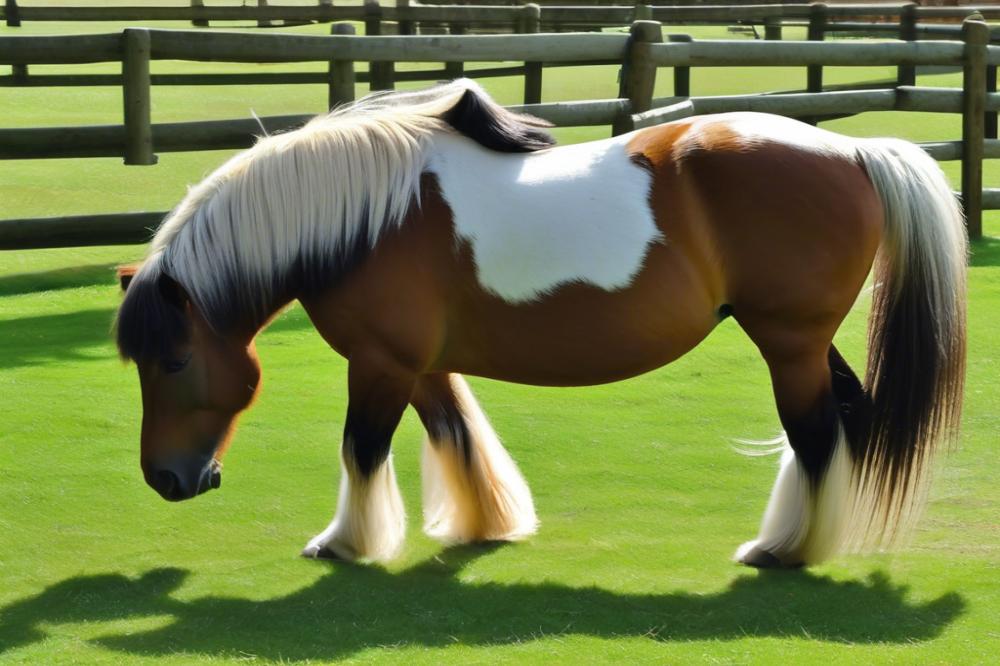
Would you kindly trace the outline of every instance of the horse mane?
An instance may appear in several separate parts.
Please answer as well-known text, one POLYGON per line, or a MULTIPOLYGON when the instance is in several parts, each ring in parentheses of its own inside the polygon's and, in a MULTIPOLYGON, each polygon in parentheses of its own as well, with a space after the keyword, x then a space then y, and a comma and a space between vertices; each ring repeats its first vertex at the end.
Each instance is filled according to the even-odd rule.
POLYGON ((531 152, 554 146, 545 121, 505 110, 472 81, 462 79, 423 91, 376 93, 311 120, 301 128, 259 139, 253 147, 235 156, 191 190, 162 223, 152 242, 150 255, 129 286, 116 323, 119 350, 124 359, 162 358, 188 336, 182 312, 164 296, 171 280, 200 311, 211 328, 220 334, 258 330, 275 310, 297 296, 328 287, 365 258, 383 234, 399 226, 412 206, 420 204, 420 187, 435 133, 457 132, 496 152, 531 152))

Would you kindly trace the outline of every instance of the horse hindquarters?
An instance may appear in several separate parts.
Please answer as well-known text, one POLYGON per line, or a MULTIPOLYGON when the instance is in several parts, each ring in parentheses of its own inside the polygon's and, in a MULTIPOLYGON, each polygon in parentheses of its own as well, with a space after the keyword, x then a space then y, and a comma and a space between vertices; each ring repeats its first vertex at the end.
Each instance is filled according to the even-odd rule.
POLYGON ((739 548, 736 559, 755 566, 813 564, 841 550, 888 546, 909 530, 923 505, 932 457, 938 443, 956 435, 961 405, 965 352, 965 277, 966 243, 961 217, 947 183, 936 164, 917 147, 899 140, 871 140, 858 143, 857 154, 883 204, 885 223, 882 245, 875 266, 875 289, 869 327, 868 369, 862 385, 831 344, 826 362, 821 365, 818 345, 800 359, 787 354, 788 333, 769 339, 767 331, 747 329, 760 347, 771 369, 777 404, 791 446, 785 456, 757 539, 739 548))
POLYGON ((517 540, 535 533, 538 524, 530 491, 515 463, 501 444, 462 376, 457 374, 437 374, 420 377, 413 402, 428 432, 423 451, 424 530, 428 535, 446 542, 459 543, 482 541, 517 540))

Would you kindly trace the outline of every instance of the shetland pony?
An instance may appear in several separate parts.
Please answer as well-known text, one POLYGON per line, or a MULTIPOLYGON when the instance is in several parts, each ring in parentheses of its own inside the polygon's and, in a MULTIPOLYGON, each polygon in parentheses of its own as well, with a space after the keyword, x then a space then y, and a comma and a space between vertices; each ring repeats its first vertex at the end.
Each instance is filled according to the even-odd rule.
POLYGON ((120 354, 137 363, 142 390, 141 464, 147 483, 168 500, 185 500, 216 486, 236 418, 254 399, 261 376, 253 339, 274 314, 297 298, 328 345, 348 359, 349 401, 344 429, 339 500, 333 520, 303 551, 305 557, 384 560, 396 554, 404 537, 404 511, 390 456, 390 439, 407 405, 413 405, 428 433, 423 453, 425 530, 446 542, 522 539, 538 526, 530 491, 463 379, 463 373, 535 385, 590 385, 627 378, 665 365, 693 348, 723 319, 732 315, 759 349, 769 368, 786 447, 758 536, 737 549, 736 560, 757 567, 786 567, 817 563, 838 551, 889 544, 908 526, 921 503, 934 450, 957 432, 964 375, 966 238, 954 197, 935 162, 913 145, 895 139, 852 139, 779 117, 745 113, 691 118, 595 142, 556 148, 542 121, 503 110, 472 82, 462 80, 421 92, 372 96, 283 134, 264 138, 194 187, 161 226, 140 269, 121 274, 126 291, 116 324, 120 354), (831 341, 875 266, 867 374, 858 380, 831 341))

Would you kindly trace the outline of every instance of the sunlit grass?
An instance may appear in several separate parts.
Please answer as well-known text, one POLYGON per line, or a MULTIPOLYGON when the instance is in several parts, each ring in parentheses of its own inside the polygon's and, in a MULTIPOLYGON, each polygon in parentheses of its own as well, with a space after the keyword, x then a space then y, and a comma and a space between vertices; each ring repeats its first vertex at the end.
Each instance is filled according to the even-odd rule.
MULTIPOLYGON (((142 257, 141 246, 0 253, 0 660, 13 663, 227 662, 246 661, 433 663, 614 662, 691 663, 991 663, 1000 649, 995 617, 1000 610, 1000 495, 995 450, 1000 421, 995 385, 1000 355, 1000 241, 991 238, 976 246, 971 281, 968 401, 961 448, 943 461, 928 514, 912 545, 897 555, 838 559, 809 573, 758 575, 728 562, 734 547, 755 532, 777 462, 734 455, 732 437, 769 437, 778 427, 765 368, 755 349, 733 322, 724 323, 701 347, 671 366, 627 382, 594 388, 542 389, 472 379, 481 402, 533 487, 543 526, 528 543, 500 548, 444 548, 420 534, 419 421, 408 412, 395 439, 397 469, 409 512, 409 542, 401 559, 386 568, 322 564, 298 559, 298 549, 331 518, 335 494, 338 436, 343 424, 346 364, 319 339, 300 308, 289 309, 259 340, 266 387, 260 402, 246 415, 227 462, 223 488, 185 504, 166 504, 143 484, 138 467, 139 393, 134 370, 118 361, 107 334, 119 299, 113 266, 142 257)), ((164 154, 156 167, 125 167, 116 159, 3 162, 0 166, 0 217, 166 209, 229 152, 164 154)), ((321 111, 326 92, 321 86, 155 89, 157 120, 321 111)), ((118 122, 120 91, 111 89, 2 90, 5 126, 118 122)), ((899 135, 921 140, 957 138, 958 117, 932 114, 867 114, 826 125, 845 133, 899 135)), ((801 87, 804 70, 694 71, 695 93, 710 94, 801 87)), ((545 100, 614 97, 615 68, 546 71, 545 100)), ((837 344, 857 367, 864 355, 864 297, 839 334, 837 344)), ((519 80, 488 80, 487 88, 505 102, 518 102, 519 80)), ((565 142, 607 135, 606 128, 559 130, 565 142)), ((889 71, 831 72, 830 77, 878 78, 889 71)), ((664 73, 658 94, 670 94, 670 73, 664 73)), ((989 218, 986 233, 1000 234, 997 218, 989 218)), ((955 83, 955 75, 937 75, 927 81, 955 83)))

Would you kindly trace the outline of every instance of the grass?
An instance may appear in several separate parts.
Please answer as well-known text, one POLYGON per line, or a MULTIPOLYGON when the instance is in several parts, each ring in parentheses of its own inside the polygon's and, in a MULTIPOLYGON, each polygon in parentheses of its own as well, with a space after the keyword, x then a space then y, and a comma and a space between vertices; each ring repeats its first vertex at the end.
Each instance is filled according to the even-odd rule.
MULTIPOLYGON (((139 389, 134 370, 118 362, 107 333, 118 301, 113 266, 142 256, 141 246, 0 253, 0 563, 0 663, 379 662, 443 663, 632 662, 679 663, 991 663, 1000 652, 1000 524, 995 445, 1000 419, 995 384, 1000 356, 1000 240, 991 236, 974 248, 970 290, 970 368, 962 444, 942 463, 926 518, 910 546, 895 555, 841 558, 806 572, 761 575, 728 562, 734 547, 755 532, 776 469, 774 459, 746 459, 731 452, 731 437, 770 437, 778 427, 766 371, 750 341, 729 321, 692 353, 664 369, 615 385, 580 389, 547 389, 471 380, 480 400, 532 485, 543 526, 538 536, 519 546, 444 548, 419 533, 418 419, 408 412, 395 439, 397 472, 411 516, 407 551, 389 567, 334 565, 300 560, 297 550, 329 521, 335 497, 337 442, 345 406, 346 364, 325 346, 298 307, 285 312, 259 340, 267 384, 260 402, 245 417, 227 462, 224 488, 184 504, 166 504, 143 484, 138 468, 139 389)), ((164 154, 158 167, 123 167, 118 160, 64 160, 0 163, 0 216, 5 217, 166 208, 227 153, 164 154)), ((320 110, 325 93, 319 86, 155 90, 158 120, 320 110)), ((114 121, 119 113, 117 90, 4 90, 5 126, 114 121)), ((959 120, 935 114, 868 114, 828 125, 850 134, 896 134, 916 139, 955 138, 959 120)), ((797 87, 805 76, 800 70, 696 70, 696 94, 797 87)), ((546 73, 545 99, 613 96, 614 70, 594 68, 546 73)), ((862 298, 836 340, 856 368, 862 366, 867 300, 862 298)), ((495 80, 487 85, 503 101, 516 101, 517 80, 495 80)), ((582 140, 603 130, 560 130, 562 140, 582 140)), ((830 77, 879 78, 887 71, 833 72, 830 77)), ((986 233, 1000 234, 1000 219, 990 216, 986 233)), ((938 75, 921 81, 954 83, 955 75, 938 75)))

